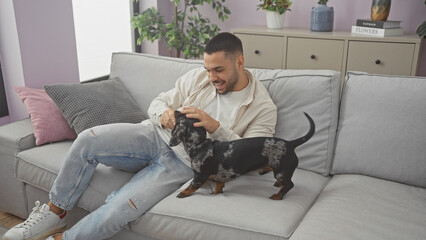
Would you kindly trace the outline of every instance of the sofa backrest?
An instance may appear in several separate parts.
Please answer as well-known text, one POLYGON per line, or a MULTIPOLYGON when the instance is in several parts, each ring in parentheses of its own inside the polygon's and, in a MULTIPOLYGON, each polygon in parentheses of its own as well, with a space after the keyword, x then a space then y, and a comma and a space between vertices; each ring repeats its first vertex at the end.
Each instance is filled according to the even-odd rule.
POLYGON ((335 157, 332 170, 333 174, 362 174, 421 187, 426 187, 426 77, 410 77, 377 75, 355 72, 349 72, 346 78, 342 97, 340 117, 338 129, 335 157))
MULTIPOLYGON (((337 123, 340 88, 340 72, 321 70, 285 70, 249 69, 266 87, 278 109, 278 119, 275 136, 288 140, 294 139, 305 135, 309 129, 309 123, 302 112, 306 112, 314 119, 316 126, 316 131, 311 140, 301 146, 296 150, 299 157, 299 168, 313 171, 325 175, 329 174, 332 159, 337 123)), ((146 115, 150 102, 160 93, 173 88, 176 80, 192 68, 204 66, 201 60, 188 60, 134 53, 114 53, 112 57, 111 73, 109 77, 119 77, 141 109, 146 115)))
POLYGON ((140 107, 146 118, 148 118, 147 111, 152 100, 159 95, 159 93, 169 90, 173 88, 176 80, 190 70, 194 68, 203 66, 203 62, 198 60, 189 60, 145 54, 123 52, 118 53, 113 53, 112 56, 110 78, 119 77, 135 101, 140 107))
POLYGON ((282 70, 250 69, 253 74, 263 82, 278 109, 278 117, 275 136, 283 139, 290 140, 298 138, 306 134, 309 128, 309 122, 303 114, 304 111, 309 114, 313 119, 316 126, 316 130, 314 136, 306 143, 295 149, 299 159, 299 168, 316 172, 324 175, 328 175, 330 170, 335 142, 335 138, 337 126, 340 91, 340 73, 335 71, 323 70, 282 70))

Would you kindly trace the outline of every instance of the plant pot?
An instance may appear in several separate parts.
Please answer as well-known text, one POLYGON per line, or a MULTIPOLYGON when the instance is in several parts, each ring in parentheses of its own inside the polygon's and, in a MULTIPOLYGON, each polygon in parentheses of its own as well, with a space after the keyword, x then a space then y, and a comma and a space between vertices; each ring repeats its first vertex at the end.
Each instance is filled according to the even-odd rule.
POLYGON ((376 21, 386 21, 388 17, 390 10, 391 4, 391 0, 374 0, 372 1, 371 14, 371 20, 376 21))
POLYGON ((270 11, 266 11, 266 16, 267 28, 283 28, 284 26, 284 14, 280 14, 277 12, 270 11))
POLYGON ((325 4, 321 4, 316 7, 313 7, 311 11, 311 23, 310 27, 311 31, 326 32, 332 31, 333 30, 334 20, 334 11, 333 7, 329 7, 325 4))

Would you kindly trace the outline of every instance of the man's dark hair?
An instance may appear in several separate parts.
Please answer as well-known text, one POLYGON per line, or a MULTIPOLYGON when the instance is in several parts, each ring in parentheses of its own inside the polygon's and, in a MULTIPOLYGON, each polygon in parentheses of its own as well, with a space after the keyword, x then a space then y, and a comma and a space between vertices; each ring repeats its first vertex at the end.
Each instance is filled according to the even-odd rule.
POLYGON ((214 37, 207 43, 205 47, 204 52, 210 55, 210 54, 221 51, 224 51, 227 57, 232 56, 236 56, 239 52, 242 56, 243 52, 242 43, 240 39, 233 34, 232 34, 228 32, 223 32, 221 33, 220 33, 214 37))

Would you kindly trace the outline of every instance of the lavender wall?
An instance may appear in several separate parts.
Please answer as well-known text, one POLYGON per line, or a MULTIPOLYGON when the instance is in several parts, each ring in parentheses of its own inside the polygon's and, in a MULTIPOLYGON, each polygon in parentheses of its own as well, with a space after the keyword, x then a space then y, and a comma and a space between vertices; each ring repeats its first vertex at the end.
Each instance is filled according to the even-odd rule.
POLYGON ((22 0, 14 0, 14 6, 22 60, 22 65, 24 72, 25 86, 35 88, 41 88, 46 84, 79 82, 75 36, 71 1, 43 0, 32 1, 22 0))
MULTIPOLYGON (((335 13, 334 30, 349 30, 351 26, 355 24, 357 18, 370 18, 371 0, 329 0, 327 5, 333 7, 335 13)), ((266 25, 265 12, 261 10, 256 10, 259 0, 244 0, 244 6, 242 6, 240 1, 235 1, 229 0, 224 3, 230 8, 232 13, 228 21, 219 25, 222 29, 227 31, 232 28, 255 25, 266 25)), ((402 25, 408 33, 414 33, 419 25, 426 20, 426 6, 423 0, 403 0, 396 1, 392 1, 391 11, 388 20, 402 20, 402 25)), ((309 28, 310 24, 310 16, 311 8, 317 6, 318 0, 293 0, 292 11, 286 13, 285 22, 285 27, 296 27, 309 28)), ((216 19, 213 13, 211 19, 216 19)), ((205 7, 204 10, 211 10, 205 7)))
POLYGON ((79 82, 77 57, 71 1, 43 0, 32 1, 22 0, 0 0, 1 15, 0 28, 0 55, 2 63, 6 93, 10 115, 0 119, 0 125, 22 119, 29 116, 25 107, 13 89, 14 86, 25 86, 35 88, 42 88, 43 85, 57 83, 79 82))

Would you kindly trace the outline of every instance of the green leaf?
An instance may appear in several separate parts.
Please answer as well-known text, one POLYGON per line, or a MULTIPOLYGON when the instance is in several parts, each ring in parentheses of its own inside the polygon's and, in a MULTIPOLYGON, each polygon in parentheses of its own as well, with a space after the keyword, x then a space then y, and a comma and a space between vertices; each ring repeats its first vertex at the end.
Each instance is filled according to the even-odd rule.
POLYGON ((203 54, 204 46, 208 40, 220 32, 220 28, 208 19, 199 11, 199 7, 206 3, 210 5, 221 21, 226 20, 231 12, 224 4, 225 0, 185 0, 183 3, 178 0, 170 0, 177 13, 175 17, 177 22, 173 18, 170 22, 166 23, 163 17, 156 8, 150 8, 130 18, 131 26, 139 32, 140 36, 137 40, 137 44, 141 44, 145 40, 153 41, 161 39, 164 39, 170 52, 182 52, 185 58, 198 58, 203 54))

